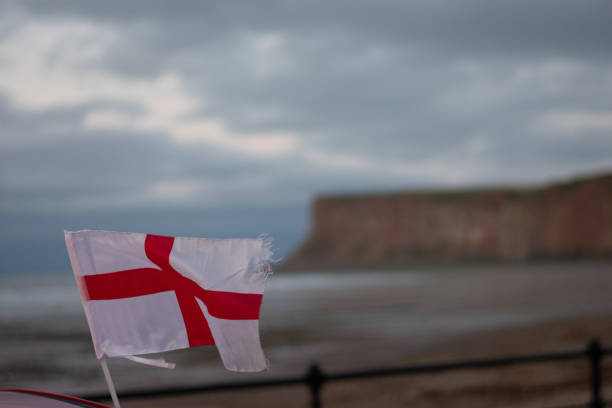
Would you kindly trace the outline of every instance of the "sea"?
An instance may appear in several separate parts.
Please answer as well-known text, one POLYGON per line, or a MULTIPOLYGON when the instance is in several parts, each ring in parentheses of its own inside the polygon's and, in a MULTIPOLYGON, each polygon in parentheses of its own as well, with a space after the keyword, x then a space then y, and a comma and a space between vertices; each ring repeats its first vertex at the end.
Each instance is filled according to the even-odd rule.
MULTIPOLYGON (((450 343, 464 335, 569 317, 612 314, 612 261, 540 262, 539 263, 420 266, 394 271, 375 270, 280 272, 271 276, 267 284, 260 319, 261 341, 269 363, 268 372, 252 374, 225 371, 214 346, 201 347, 164 353, 164 359, 178 364, 175 370, 145 366, 120 358, 109 359, 109 365, 114 382, 119 391, 271 378, 304 373, 310 363, 317 362, 328 371, 374 368, 410 363, 418 351, 450 343)), ((0 275, 0 388, 16 387, 79 395, 104 392, 105 384, 93 348, 72 272, 67 271, 0 275)))

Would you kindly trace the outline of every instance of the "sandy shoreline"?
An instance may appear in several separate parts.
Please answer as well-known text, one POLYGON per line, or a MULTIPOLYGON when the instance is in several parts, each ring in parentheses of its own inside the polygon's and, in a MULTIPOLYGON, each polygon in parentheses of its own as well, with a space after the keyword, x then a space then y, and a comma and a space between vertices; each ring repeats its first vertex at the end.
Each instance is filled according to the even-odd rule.
MULTIPOLYGON (((341 407, 408 406, 431 407, 509 407, 513 406, 530 407, 549 407, 574 405, 587 402, 589 398, 589 374, 587 361, 569 361, 511 366, 503 368, 473 369, 435 374, 401 376, 336 382, 325 385, 322 395, 324 406, 341 407)), ((425 363, 579 349, 585 347, 590 338, 598 338, 605 345, 612 345, 612 314, 588 317, 556 319, 539 323, 468 334, 460 337, 445 345, 438 345, 416 351, 402 350, 398 358, 402 360, 408 359, 415 363, 425 363)), ((171 405, 186 407, 241 407, 246 400, 251 407, 289 406, 308 407, 310 398, 305 386, 293 386, 254 390, 226 391, 175 397, 133 400, 124 400, 123 407, 163 407, 171 405)), ((608 396, 612 397, 612 361, 604 360, 604 388, 608 396)))

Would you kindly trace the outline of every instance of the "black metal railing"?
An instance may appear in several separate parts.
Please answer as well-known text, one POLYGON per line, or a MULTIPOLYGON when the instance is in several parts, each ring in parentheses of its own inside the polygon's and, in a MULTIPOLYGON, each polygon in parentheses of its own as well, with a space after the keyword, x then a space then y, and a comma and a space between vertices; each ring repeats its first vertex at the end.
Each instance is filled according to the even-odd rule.
MULTIPOLYGON (((120 399, 143 398, 209 392, 225 390, 234 390, 252 388, 275 387, 304 384, 308 386, 311 394, 311 407, 316 408, 322 407, 321 390, 327 382, 356 379, 387 376, 408 375, 456 370, 496 367, 523 364, 571 360, 589 359, 590 367, 590 401, 583 406, 591 408, 604 408, 604 401, 602 395, 602 361, 605 355, 612 354, 612 348, 603 348, 598 340, 591 340, 586 348, 565 352, 545 353, 473 360, 467 360, 443 363, 416 365, 346 372, 328 373, 324 372, 317 363, 312 364, 304 375, 267 380, 235 382, 230 382, 199 386, 165 388, 153 390, 119 392, 120 399)), ((87 395, 82 398, 94 401, 109 400, 108 394, 87 395)))

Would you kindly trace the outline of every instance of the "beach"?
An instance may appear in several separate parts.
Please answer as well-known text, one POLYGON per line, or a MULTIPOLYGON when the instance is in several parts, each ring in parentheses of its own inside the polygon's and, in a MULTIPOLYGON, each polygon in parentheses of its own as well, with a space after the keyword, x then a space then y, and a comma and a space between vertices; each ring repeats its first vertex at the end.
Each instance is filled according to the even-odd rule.
MULTIPOLYGON (((330 372, 529 353, 560 351, 585 347, 589 339, 597 337, 607 346, 612 343, 612 261, 575 261, 520 264, 498 264, 421 266, 402 271, 366 271, 322 272, 272 275, 267 287, 260 320, 262 343, 271 366, 267 372, 255 374, 237 374, 224 370, 213 346, 165 353, 163 357, 178 364, 174 370, 147 367, 122 359, 110 359, 109 364, 118 391, 216 383, 224 381, 243 381, 303 374, 311 362, 317 361, 326 372, 330 372)), ((0 383, 4 387, 23 387, 79 395, 104 392, 105 385, 95 357, 74 283, 69 273, 3 278, 0 307, 0 383)), ((565 362, 427 375, 392 377, 333 383, 325 386, 322 396, 326 406, 517 406, 557 406, 586 401, 588 393, 587 362, 565 362)), ((221 392, 155 400, 125 400, 123 406, 166 406, 172 402, 182 406, 237 406, 246 399, 253 406, 307 406, 309 399, 306 387, 221 392)), ((611 372, 606 364, 604 383, 611 372)))
MULTIPOLYGON (((586 360, 576 361, 539 363, 498 368, 472 369, 432 374, 406 375, 335 382, 325 385, 322 392, 322 406, 337 407, 375 407, 379 406, 436 407, 557 407, 583 406, 590 400, 589 367, 586 360)), ((579 349, 586 346, 583 340, 592 336, 597 337, 609 345, 612 340, 612 314, 594 317, 558 319, 504 329, 469 334, 456 339, 446 346, 425 348, 413 353, 410 359, 415 363, 425 363, 451 361, 463 359, 579 349)), ((135 408, 146 407, 163 407, 173 404, 184 407, 239 407, 247 400, 252 407, 286 406, 299 407, 310 407, 310 395, 305 385, 254 390, 223 391, 177 397, 159 397, 124 401, 123 406, 135 408)), ((610 361, 603 360, 604 396, 609 400, 612 396, 612 365, 610 361)))

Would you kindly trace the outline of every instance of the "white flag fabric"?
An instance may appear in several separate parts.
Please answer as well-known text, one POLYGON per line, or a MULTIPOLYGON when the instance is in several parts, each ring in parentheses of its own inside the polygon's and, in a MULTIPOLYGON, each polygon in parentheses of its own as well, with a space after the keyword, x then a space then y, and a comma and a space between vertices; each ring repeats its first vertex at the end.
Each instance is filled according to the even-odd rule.
POLYGON ((259 312, 272 257, 270 246, 264 239, 218 239, 169 237, 146 234, 88 230, 74 232, 65 231, 66 244, 90 329, 97 357, 125 357, 204 345, 216 345, 225 366, 228 370, 250 372, 263 370, 268 367, 259 340, 259 312))

